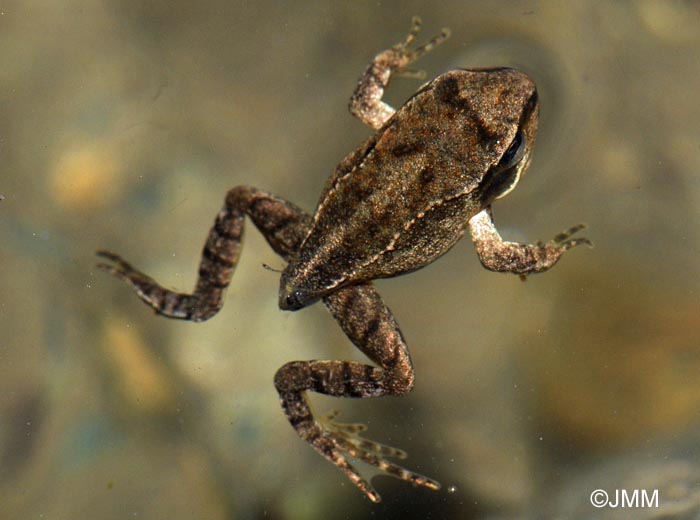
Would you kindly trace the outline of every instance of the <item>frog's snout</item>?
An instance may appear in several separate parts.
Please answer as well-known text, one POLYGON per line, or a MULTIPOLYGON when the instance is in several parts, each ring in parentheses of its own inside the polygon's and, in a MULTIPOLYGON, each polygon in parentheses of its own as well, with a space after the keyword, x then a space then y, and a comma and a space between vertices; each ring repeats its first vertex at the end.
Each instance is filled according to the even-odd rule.
POLYGON ((296 284, 291 281, 285 271, 282 276, 279 293, 279 307, 283 310, 295 311, 307 306, 315 301, 316 298, 311 297, 309 293, 301 288, 296 284))
POLYGON ((303 294, 301 290, 294 290, 288 291, 284 290, 286 291, 281 291, 279 301, 279 307, 283 310, 289 310, 291 311, 298 310, 306 306, 306 299, 303 294))
POLYGON ((300 269, 292 262, 286 267, 281 276, 279 291, 279 308, 283 310, 295 311, 313 304, 326 294, 326 292, 318 288, 317 284, 313 284, 313 271, 309 269, 300 269))

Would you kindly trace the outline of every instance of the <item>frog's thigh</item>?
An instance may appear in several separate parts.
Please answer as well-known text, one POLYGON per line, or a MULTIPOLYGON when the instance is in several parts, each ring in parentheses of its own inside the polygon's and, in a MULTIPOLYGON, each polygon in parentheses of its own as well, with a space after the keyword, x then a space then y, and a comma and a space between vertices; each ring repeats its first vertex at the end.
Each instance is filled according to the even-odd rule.
POLYGON ((229 284, 240 254, 243 222, 243 217, 247 215, 265 238, 274 251, 287 260, 289 259, 305 236, 310 222, 310 217, 295 205, 277 196, 246 186, 240 186, 230 190, 227 194, 224 206, 217 216, 204 247, 198 274, 199 275, 193 296, 208 316, 217 312, 223 304, 223 291, 229 284))
POLYGON ((408 393, 413 386, 414 374, 409 352, 393 316, 371 284, 365 284, 344 288, 324 298, 324 302, 350 340, 379 367, 357 362, 341 361, 301 361, 289 363, 278 370, 274 383, 280 393, 297 392, 308 390, 340 397, 371 397, 390 394, 395 395, 408 393))

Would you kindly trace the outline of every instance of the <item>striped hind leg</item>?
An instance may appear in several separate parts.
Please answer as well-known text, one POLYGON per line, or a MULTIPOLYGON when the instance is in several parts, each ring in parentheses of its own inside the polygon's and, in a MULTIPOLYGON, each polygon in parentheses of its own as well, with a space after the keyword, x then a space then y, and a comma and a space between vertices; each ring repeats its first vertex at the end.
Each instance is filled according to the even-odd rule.
POLYGON ((180 293, 166 289, 151 278, 133 267, 119 255, 108 251, 97 251, 98 255, 110 262, 97 264, 99 268, 129 283, 140 298, 158 313, 167 317, 199 322, 207 320, 217 313, 223 305, 224 293, 229 284, 239 258, 245 218, 247 214, 275 251, 286 259, 294 252, 306 233, 310 219, 302 210, 282 199, 250 187, 240 186, 228 191, 224 206, 217 216, 203 249, 195 290, 191 293, 180 293))
MULTIPOLYGON (((368 397, 405 394, 413 387, 413 370, 408 351, 394 318, 370 283, 342 289, 324 298, 324 302, 352 342, 370 358, 378 367, 353 362, 335 361, 291 362, 280 368, 274 379, 286 415, 298 434, 341 470, 374 502, 381 498, 346 458, 360 459, 397 478, 434 489, 440 488, 435 481, 390 462, 387 458, 406 458, 405 452, 359 437, 363 425, 334 423, 330 417, 315 420, 304 395, 307 390, 343 397, 368 397)), ((214 315, 223 305, 223 292, 231 279, 240 251, 244 217, 249 217, 275 251, 286 260, 290 259, 307 233, 311 217, 289 202, 253 188, 237 187, 228 193, 224 207, 217 216, 204 248, 194 293, 188 294, 167 290, 114 253, 103 251, 97 253, 111 262, 98 265, 104 270, 124 280, 132 286, 142 300, 167 317, 202 321, 214 315)))
POLYGON ((340 469, 375 503, 381 498, 370 484, 349 462, 348 457, 362 460, 397 478, 434 489, 441 487, 436 481, 408 470, 388 460, 390 457, 402 459, 406 457, 405 452, 360 437, 358 433, 366 428, 361 425, 333 423, 333 416, 318 420, 314 418, 305 394, 308 390, 338 397, 375 397, 385 395, 404 395, 413 387, 414 374, 408 350, 393 316, 371 284, 346 287, 324 298, 324 302, 352 342, 379 366, 373 366, 357 362, 337 361, 297 361, 288 363, 279 369, 275 377, 275 385, 280 395, 282 406, 290 422, 300 436, 313 446, 316 450, 340 469))

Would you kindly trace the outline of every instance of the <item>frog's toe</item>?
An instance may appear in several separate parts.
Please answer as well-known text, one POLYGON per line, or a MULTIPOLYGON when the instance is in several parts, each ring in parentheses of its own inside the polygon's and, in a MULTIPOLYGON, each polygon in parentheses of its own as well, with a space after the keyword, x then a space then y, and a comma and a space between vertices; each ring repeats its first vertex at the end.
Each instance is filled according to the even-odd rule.
POLYGON ((396 457, 399 453, 403 459, 406 455, 404 451, 389 447, 370 441, 363 440, 371 445, 371 449, 361 446, 349 439, 333 437, 339 449, 353 458, 358 459, 375 467, 379 470, 393 477, 418 485, 424 486, 434 490, 440 489, 441 485, 437 481, 418 473, 412 471, 392 462, 388 461, 385 457, 390 456, 396 457), (380 450, 391 451, 388 455, 377 451, 377 446, 381 446, 380 450))
POLYGON ((356 449, 382 456, 403 459, 407 458, 407 453, 403 450, 364 438, 358 434, 367 430, 367 426, 362 423, 342 423, 331 420, 340 414, 334 410, 325 416, 323 420, 325 428, 331 436, 341 439, 352 444, 356 449))
POLYGON ((367 430, 367 426, 362 423, 342 423, 330 422, 330 428, 343 434, 350 436, 367 430))
MULTIPOLYGON (((375 467, 381 471, 389 475, 402 480, 427 487, 434 490, 440 489, 440 484, 436 481, 428 477, 405 468, 388 460, 383 456, 373 451, 368 451, 360 447, 356 447, 353 443, 347 441, 341 449, 352 457, 363 461, 375 467)), ((397 450, 394 452, 399 452, 405 456, 405 452, 401 450, 397 450)))
MULTIPOLYGON (((403 450, 367 439, 356 433, 366 430, 366 425, 354 423, 338 423, 326 420, 323 425, 328 436, 332 439, 337 449, 353 458, 361 460, 376 467, 381 471, 397 478, 433 489, 440 489, 440 484, 436 481, 423 475, 413 472, 386 459, 390 458, 403 459, 407 458, 407 453, 403 450)), ((333 418, 337 416, 337 412, 333 412, 326 417, 333 418)), ((351 478, 358 486, 363 487, 351 478)))
POLYGON ((337 440, 326 434, 323 434, 313 442, 314 447, 326 458, 339 468, 372 502, 377 503, 381 501, 381 497, 371 485, 357 470, 347 459, 343 453, 347 453, 343 446, 339 444, 337 440))
POLYGON ((571 227, 561 232, 555 236, 551 241, 558 244, 563 243, 567 239, 577 232, 587 228, 586 224, 582 223, 571 227))
POLYGON ((411 23, 411 28, 409 32, 402 43, 399 44, 399 46, 404 48, 409 46, 414 40, 417 35, 420 31, 422 27, 422 19, 418 16, 413 16, 411 23))
POLYGON ((407 452, 401 449, 376 442, 368 439, 361 438, 349 439, 349 440, 357 449, 369 454, 374 454, 383 457, 388 457, 402 460, 407 458, 408 456, 407 452))
POLYGON ((389 457, 401 459, 407 458, 407 453, 403 450, 374 441, 365 438, 355 433, 366 430, 366 426, 362 424, 351 424, 353 425, 337 425, 332 426, 334 435, 353 445, 357 450, 368 454, 372 454, 383 457, 389 457), (347 428, 349 426, 352 428, 347 428))
MULTIPOLYGON (((397 72, 404 72, 407 65, 415 61, 425 54, 431 51, 446 40, 450 35, 449 29, 443 28, 441 32, 423 44, 411 49, 409 47, 414 41, 422 26, 422 22, 419 16, 414 16, 412 20, 412 26, 406 38, 392 49, 395 54, 397 72)), ((409 72, 409 76, 416 73, 409 72)))
POLYGON ((591 248, 595 247, 593 244, 588 238, 578 238, 574 239, 570 239, 565 241, 560 244, 560 247, 565 251, 579 245, 586 245, 591 248))
POLYGON ((403 68, 397 71, 396 75, 404 78, 422 80, 426 78, 426 70, 417 69, 419 70, 408 68, 403 68))
POLYGON ((335 410, 330 411, 319 420, 330 430, 342 432, 349 434, 353 434, 367 430, 367 426, 362 423, 341 423, 333 420, 339 415, 339 411, 335 410))
POLYGON ((440 33, 439 33, 427 42, 421 45, 413 50, 413 54, 415 55, 415 59, 431 51, 448 39, 451 34, 449 28, 443 28, 440 33))
POLYGON ((145 292, 159 287, 157 283, 150 277, 135 268, 118 254, 104 250, 97 250, 96 255, 107 260, 112 263, 102 262, 97 264, 97 268, 129 283, 137 292, 142 299, 150 300, 150 297, 146 298, 145 292))
POLYGON ((580 231, 587 228, 587 225, 582 223, 571 227, 563 231, 555 236, 550 243, 562 251, 566 251, 576 246, 584 244, 588 245, 589 247, 593 247, 592 242, 588 239, 583 237, 570 239, 571 236, 580 231))
POLYGON ((108 263, 102 262, 97 264, 97 268, 119 278, 124 278, 131 274, 137 271, 125 260, 119 255, 110 251, 104 250, 97 250, 96 255, 112 263, 108 263))

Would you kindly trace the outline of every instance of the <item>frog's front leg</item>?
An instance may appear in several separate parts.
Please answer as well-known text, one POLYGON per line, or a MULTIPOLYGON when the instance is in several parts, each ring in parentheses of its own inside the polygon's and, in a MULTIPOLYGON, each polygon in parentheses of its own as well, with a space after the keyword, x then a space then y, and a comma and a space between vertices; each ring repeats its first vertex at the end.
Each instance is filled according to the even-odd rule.
POLYGON ((340 469, 374 502, 378 502, 380 497, 365 478, 361 476, 348 460, 347 456, 364 461, 397 478, 437 490, 440 486, 436 481, 408 470, 388 461, 387 457, 405 458, 405 452, 362 439, 355 433, 365 428, 354 425, 343 425, 314 418, 305 394, 308 390, 338 397, 375 397, 385 395, 404 395, 413 387, 414 373, 407 347, 393 316, 370 283, 344 288, 324 298, 324 302, 351 341, 379 367, 357 362, 339 361, 298 361, 289 363, 280 368, 275 377, 275 385, 280 395, 282 405, 290 422, 300 436, 313 446, 316 450, 340 469))
POLYGON ((523 275, 545 271, 552 267, 566 251, 578 245, 585 244, 592 246, 591 242, 585 238, 570 238, 570 236, 586 227, 584 223, 570 228, 557 235, 547 243, 527 244, 503 241, 493 221, 491 208, 488 207, 470 219, 469 224, 470 233, 481 263, 488 269, 493 271, 513 273, 523 275))
POLYGON ((250 187, 240 186, 228 191, 223 209, 218 214, 203 249, 195 290, 191 293, 180 293, 164 288, 154 280, 136 269, 120 256, 108 251, 98 251, 98 255, 112 262, 98 264, 99 268, 129 283, 141 299, 158 313, 167 317, 201 322, 210 318, 218 312, 223 305, 224 293, 229 284, 239 258, 245 215, 249 216, 276 252, 286 259, 294 252, 308 230, 310 217, 294 205, 280 198, 250 187))
POLYGON ((411 30, 404 41, 378 54, 360 78, 356 88, 350 100, 349 107, 350 112, 364 123, 376 129, 380 129, 396 111, 381 99, 393 75, 400 74, 411 75, 422 77, 421 73, 409 71, 406 67, 426 53, 432 50, 448 38, 450 32, 446 29, 426 43, 414 49, 407 47, 413 42, 421 27, 421 21, 419 17, 413 17, 411 30))

